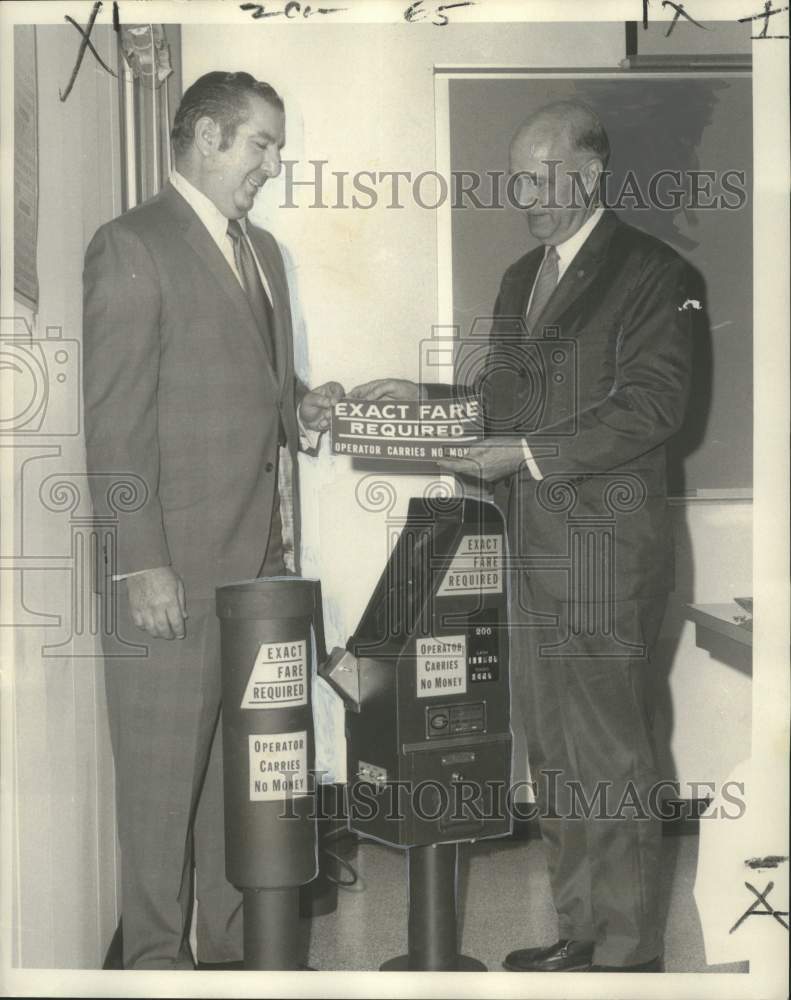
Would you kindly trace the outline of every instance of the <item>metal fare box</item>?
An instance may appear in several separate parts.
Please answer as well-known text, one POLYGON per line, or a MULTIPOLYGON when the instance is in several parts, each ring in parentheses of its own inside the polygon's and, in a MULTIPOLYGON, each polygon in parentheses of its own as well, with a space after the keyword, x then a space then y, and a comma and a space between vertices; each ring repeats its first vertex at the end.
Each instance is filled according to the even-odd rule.
POLYGON ((507 798, 511 767, 511 749, 504 525, 494 505, 469 498, 433 499, 411 498, 404 527, 359 624, 344 650, 335 650, 321 671, 347 705, 348 816, 351 830, 395 846, 408 847, 507 835, 511 829, 507 798))

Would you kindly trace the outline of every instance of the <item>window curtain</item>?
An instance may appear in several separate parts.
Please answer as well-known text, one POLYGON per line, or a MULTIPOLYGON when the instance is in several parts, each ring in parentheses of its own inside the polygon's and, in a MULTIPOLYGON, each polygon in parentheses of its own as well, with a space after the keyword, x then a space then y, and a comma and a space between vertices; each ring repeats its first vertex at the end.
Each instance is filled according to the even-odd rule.
POLYGON ((174 115, 181 97, 181 50, 180 29, 178 25, 139 24, 122 26, 119 35, 120 58, 119 65, 122 71, 119 75, 122 148, 122 197, 124 210, 131 208, 156 194, 166 182, 172 167, 172 154, 169 137, 174 115))

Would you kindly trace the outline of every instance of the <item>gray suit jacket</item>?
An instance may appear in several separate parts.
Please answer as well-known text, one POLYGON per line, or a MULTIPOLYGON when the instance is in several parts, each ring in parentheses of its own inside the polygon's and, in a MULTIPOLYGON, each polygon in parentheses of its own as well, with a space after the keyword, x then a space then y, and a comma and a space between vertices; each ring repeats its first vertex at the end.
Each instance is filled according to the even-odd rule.
POLYGON ((235 275, 199 218, 169 183, 159 195, 98 229, 86 251, 84 275, 84 393, 87 461, 97 518, 108 512, 108 478, 132 483, 130 490, 116 489, 111 502, 117 513, 117 551, 106 572, 123 574, 170 564, 184 579, 187 596, 208 597, 225 582, 256 576, 265 555, 277 482, 278 439, 281 416, 294 466, 296 508, 296 454, 299 438, 295 409, 305 391, 294 375, 291 313, 283 259, 271 234, 248 224, 249 234, 268 279, 273 297, 276 376, 246 297, 235 275))

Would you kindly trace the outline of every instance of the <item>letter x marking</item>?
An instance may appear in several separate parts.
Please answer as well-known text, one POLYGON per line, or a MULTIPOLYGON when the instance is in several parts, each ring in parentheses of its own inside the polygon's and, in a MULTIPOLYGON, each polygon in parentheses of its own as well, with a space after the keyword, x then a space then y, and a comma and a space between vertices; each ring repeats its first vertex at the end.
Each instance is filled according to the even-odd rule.
POLYGON ((729 933, 733 933, 748 917, 755 915, 771 916, 775 919, 787 930, 789 929, 789 924, 781 918, 790 916, 788 911, 783 911, 775 910, 768 902, 767 897, 774 887, 774 882, 770 881, 762 893, 757 890, 754 886, 747 882, 744 883, 745 887, 751 891, 757 898, 737 921, 730 930, 729 933), (759 911, 757 907, 762 904, 767 908, 759 911))
POLYGON ((705 26, 696 20, 685 11, 683 3, 676 3, 671 0, 662 0, 662 7, 672 7, 675 11, 674 17, 666 33, 665 37, 669 37, 680 17, 682 15, 689 21, 704 30, 708 30, 705 26))
POLYGON ((95 1, 87 27, 83 29, 71 16, 65 15, 65 19, 68 23, 72 24, 82 37, 77 59, 65 92, 58 91, 62 103, 66 101, 73 87, 82 64, 86 48, 90 50, 93 55, 103 68, 114 77, 118 76, 104 61, 95 48, 90 40, 90 36, 97 16, 103 5, 101 0, 95 1))

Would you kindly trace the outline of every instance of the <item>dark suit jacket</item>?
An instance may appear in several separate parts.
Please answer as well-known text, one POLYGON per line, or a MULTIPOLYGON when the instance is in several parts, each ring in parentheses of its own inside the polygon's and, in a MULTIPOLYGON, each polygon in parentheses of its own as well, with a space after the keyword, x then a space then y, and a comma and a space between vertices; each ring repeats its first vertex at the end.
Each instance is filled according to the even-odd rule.
MULTIPOLYGON (((251 225, 247 229, 272 288, 277 378, 242 287, 212 238, 188 203, 169 184, 156 197, 98 229, 87 250, 84 275, 84 398, 88 472, 131 476, 144 494, 129 502, 116 490, 113 505, 130 508, 118 513, 116 574, 171 564, 184 580, 188 596, 209 597, 220 584, 257 575, 265 554, 276 487, 280 416, 294 460, 299 439, 295 408, 305 390, 294 377, 290 302, 282 257, 272 235, 251 225)), ((92 477, 94 508, 98 517, 107 511, 107 476, 92 477)))
POLYGON ((688 394, 695 306, 686 300, 701 296, 699 276, 670 246, 618 220, 612 211, 606 211, 562 278, 531 336, 520 334, 527 303, 544 252, 541 246, 519 259, 505 272, 496 305, 484 392, 487 432, 525 435, 545 479, 541 483, 520 472, 507 483, 513 554, 526 556, 539 583, 561 600, 570 598, 572 534, 579 538, 587 526, 600 538, 609 533, 615 542, 604 542, 596 572, 612 568, 613 583, 595 593, 622 600, 665 593, 673 587, 673 547, 666 502, 666 441, 682 423, 688 394))

